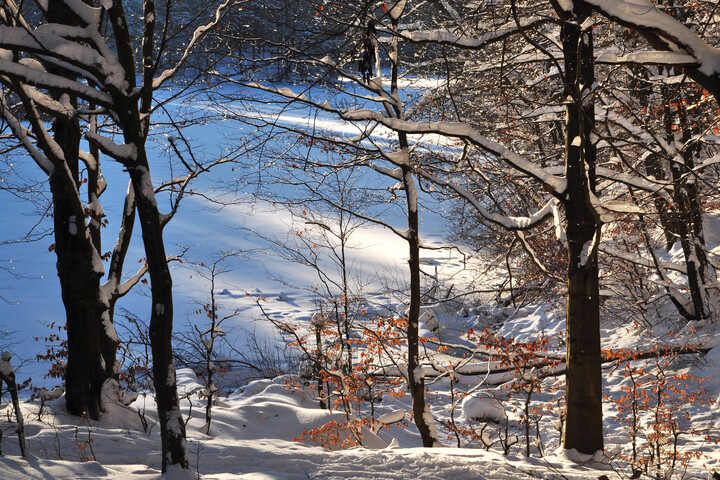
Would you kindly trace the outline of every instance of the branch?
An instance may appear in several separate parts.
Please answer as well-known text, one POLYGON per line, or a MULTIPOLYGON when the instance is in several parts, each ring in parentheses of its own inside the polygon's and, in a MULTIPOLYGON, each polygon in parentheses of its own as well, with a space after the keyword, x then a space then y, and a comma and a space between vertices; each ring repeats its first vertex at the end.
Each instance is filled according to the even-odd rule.
POLYGON ((156 89, 176 74, 184 64, 199 41, 206 33, 217 25, 225 14, 228 12, 230 7, 235 4, 237 0, 227 0, 215 10, 215 18, 210 22, 196 29, 186 47, 181 58, 175 66, 162 72, 160 76, 156 78, 152 81, 152 89, 156 89))

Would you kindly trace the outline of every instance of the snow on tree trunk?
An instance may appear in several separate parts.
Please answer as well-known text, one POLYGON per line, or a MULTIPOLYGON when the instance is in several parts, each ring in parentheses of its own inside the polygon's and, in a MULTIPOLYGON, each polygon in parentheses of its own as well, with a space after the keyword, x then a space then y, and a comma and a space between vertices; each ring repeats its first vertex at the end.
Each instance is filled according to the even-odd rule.
MULTIPOLYGON (((410 291, 410 298, 407 321, 408 369, 408 381, 412 399, 412 408, 415 422, 425 447, 431 447, 439 444, 433 418, 425 399, 425 382, 420 365, 419 346, 419 323, 421 300, 420 252, 418 195, 409 154, 409 143, 406 133, 398 132, 398 138, 401 151, 395 162, 400 168, 403 187, 406 194, 407 218, 408 225, 406 237, 409 249, 410 291)), ((390 54, 391 70, 391 98, 396 101, 392 104, 386 103, 386 110, 400 120, 404 120, 404 113, 399 100, 398 87, 399 65, 399 46, 398 37, 393 37, 390 54)), ((404 12, 405 2, 400 1, 395 4, 390 18, 392 29, 397 32, 401 16, 404 12)), ((376 73, 381 76, 379 64, 376 73)))
POLYGON ((408 379, 412 400, 412 406, 415 423, 421 435, 423 446, 428 447, 436 446, 438 440, 434 425, 433 419, 425 400, 425 381, 420 367, 419 348, 419 323, 421 296, 420 271, 420 261, 419 220, 417 200, 417 194, 410 165, 402 166, 403 176, 403 184, 407 198, 409 260, 410 278, 410 301, 408 313, 407 339, 408 349, 408 379))
POLYGON ((101 388, 105 379, 101 353, 99 348, 101 316, 103 311, 99 293, 102 271, 96 271, 93 259, 96 252, 83 223, 76 220, 84 217, 74 177, 77 170, 77 155, 79 140, 79 132, 66 122, 55 120, 55 139, 65 154, 66 168, 55 168, 49 179, 53 202, 53 213, 55 236, 55 253, 57 257, 57 273, 60 281, 62 297, 65 308, 68 339, 68 357, 65 375, 66 389, 66 406, 69 413, 79 416, 85 413, 91 418, 98 419, 101 409, 101 388))
POLYGON ((162 469, 164 473, 169 465, 179 465, 186 470, 189 466, 185 436, 185 426, 180 412, 172 350, 173 310, 172 279, 165 250, 163 236, 163 226, 152 186, 137 105, 129 101, 126 109, 130 114, 123 118, 125 143, 137 145, 137 157, 127 165, 136 195, 137 208, 150 279, 152 304, 149 331, 153 360, 153 378, 160 421, 163 457, 162 462, 162 469))

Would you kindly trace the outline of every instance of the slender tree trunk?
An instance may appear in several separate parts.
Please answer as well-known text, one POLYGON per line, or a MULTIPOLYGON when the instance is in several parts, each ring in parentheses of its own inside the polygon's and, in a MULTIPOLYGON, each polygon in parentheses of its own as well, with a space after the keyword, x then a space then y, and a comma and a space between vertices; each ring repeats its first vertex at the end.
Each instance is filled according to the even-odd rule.
POLYGON ((143 65, 142 71, 143 85, 141 91, 139 108, 137 97, 129 94, 136 86, 135 59, 129 27, 121 0, 112 0, 112 5, 108 10, 116 42, 118 58, 125 71, 125 79, 129 87, 124 91, 112 91, 117 117, 123 133, 125 144, 135 146, 135 156, 124 160, 134 189, 136 205, 151 284, 152 303, 149 330, 153 362, 153 377, 161 434, 162 456, 162 471, 166 472, 169 466, 176 465, 184 469, 189 469, 185 428, 180 409, 172 347, 173 312, 172 279, 164 246, 163 233, 164 224, 156 202, 145 145, 148 132, 153 92, 152 87, 155 20, 155 4, 153 0, 145 0, 144 5, 145 14, 142 51, 143 65))
MULTIPOLYGON (((408 379, 412 400, 412 405, 414 420, 422 439, 423 446, 428 447, 435 446, 438 441, 433 420, 425 401, 425 385, 424 376, 420 369, 419 344, 419 323, 421 296, 420 271, 420 261, 419 220, 417 200, 417 192, 414 184, 412 171, 408 161, 408 165, 401 167, 403 174, 403 182, 407 198, 408 234, 410 281, 410 299, 407 322, 408 368, 408 379)), ((407 153, 407 145, 404 148, 407 153)))
POLYGON ((564 19, 562 35, 568 93, 573 97, 568 101, 566 113, 566 161, 567 197, 565 204, 567 223, 568 256, 569 262, 568 275, 567 327, 566 419, 563 441, 564 448, 590 454, 603 449, 601 357, 599 318, 599 293, 597 247, 601 233, 601 225, 591 201, 595 186, 595 147, 591 140, 594 118, 594 106, 586 97, 594 81, 594 55, 591 29, 581 30, 580 26, 591 12, 576 6, 573 17, 564 19))
MULTIPOLYGON (((412 401, 414 420, 422 439, 423 446, 428 447, 437 446, 439 442, 432 415, 425 399, 425 386, 424 375, 420 367, 419 344, 419 322, 421 298, 419 220, 417 190, 410 158, 407 134, 399 132, 398 135, 399 145, 403 153, 399 165, 402 176, 402 182, 406 196, 407 232, 406 240, 409 248, 410 298, 407 321, 408 367, 408 380, 412 401)), ((399 53, 398 37, 393 37, 391 48, 392 52, 389 56, 391 61, 391 96, 398 99, 399 53)), ((399 103, 392 104, 386 103, 385 108, 388 114, 400 119, 404 119, 404 114, 399 103)), ((390 18, 392 29, 397 31, 404 9, 404 5, 400 11, 391 10, 390 18)), ((376 67, 377 75, 381 76, 379 60, 376 67)), ((376 47, 376 59, 378 54, 376 47)))
MULTIPOLYGON (((179 398, 177 390, 175 366, 172 349, 173 311, 172 279, 164 246, 163 227, 154 194, 138 115, 135 124, 124 127, 126 143, 138 146, 137 160, 128 169, 137 197, 137 209, 142 231, 143 241, 151 284, 152 305, 149 330, 153 361, 153 379, 161 430, 162 456, 162 471, 165 472, 170 465, 177 465, 186 470, 189 466, 186 441, 185 426, 179 406, 179 398)), ((138 114, 137 106, 130 103, 128 110, 138 114)))
POLYGON ((10 362, 10 356, 4 353, 0 359, 0 394, 2 391, 2 386, 3 382, 7 385, 15 413, 17 425, 16 430, 18 437, 22 457, 27 457, 28 451, 25 435, 24 421, 18 395, 16 380, 14 371, 10 362))
MULTIPOLYGON (((704 291, 705 275, 707 263, 702 223, 702 209, 699 202, 697 184, 692 172, 695 166, 694 157, 698 148, 685 148, 679 158, 671 159, 670 167, 673 203, 670 207, 671 212, 661 216, 666 237, 668 249, 679 240, 686 264, 688 284, 692 309, 686 308, 687 320, 698 320, 707 317, 706 296, 704 291)), ((662 85, 661 89, 663 104, 663 117, 666 136, 670 143, 674 142, 677 134, 682 136, 682 141, 687 144, 695 133, 686 111, 681 86, 662 85)))

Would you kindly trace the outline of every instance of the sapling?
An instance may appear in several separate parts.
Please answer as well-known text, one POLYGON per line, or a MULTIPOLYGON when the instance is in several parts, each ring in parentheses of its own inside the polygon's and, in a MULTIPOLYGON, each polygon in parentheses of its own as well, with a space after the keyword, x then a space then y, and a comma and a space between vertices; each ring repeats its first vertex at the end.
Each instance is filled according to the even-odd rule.
POLYGON ((216 301, 215 289, 218 276, 231 270, 219 268, 221 264, 231 257, 236 256, 234 252, 221 253, 212 264, 207 265, 203 262, 196 265, 198 274, 210 281, 210 302, 202 306, 202 310, 196 313, 204 312, 210 322, 208 328, 203 331, 196 324, 193 327, 202 343, 201 353, 204 364, 203 373, 205 379, 207 400, 205 410, 205 424, 202 430, 206 435, 210 435, 210 428, 212 416, 212 406, 218 395, 219 389, 215 384, 217 375, 221 373, 214 361, 216 354, 216 344, 218 339, 224 337, 225 333, 221 326, 223 322, 238 315, 238 309, 220 318, 218 314, 219 307, 216 301))

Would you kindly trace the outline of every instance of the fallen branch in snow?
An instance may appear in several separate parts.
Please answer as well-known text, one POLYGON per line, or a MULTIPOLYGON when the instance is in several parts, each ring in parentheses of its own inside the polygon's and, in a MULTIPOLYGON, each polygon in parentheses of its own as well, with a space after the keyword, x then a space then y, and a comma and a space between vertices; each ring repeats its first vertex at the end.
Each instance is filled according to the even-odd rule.
MULTIPOLYGON (((562 376, 566 373, 565 360, 548 356, 542 360, 527 364, 521 367, 510 365, 511 366, 488 367, 487 363, 474 365, 468 365, 456 369, 455 373, 466 376, 490 375, 514 372, 521 368, 528 371, 534 369, 538 372, 536 377, 543 378, 562 376)), ((603 350, 601 363, 606 364, 614 362, 618 363, 670 356, 693 354, 705 355, 711 350, 701 344, 697 345, 676 346, 662 345, 646 350, 630 350, 626 349, 612 350, 603 350)), ((488 378, 487 385, 507 383, 507 377, 503 376, 497 382, 488 378)), ((426 372, 425 377, 432 378, 445 375, 445 372, 426 372)))

